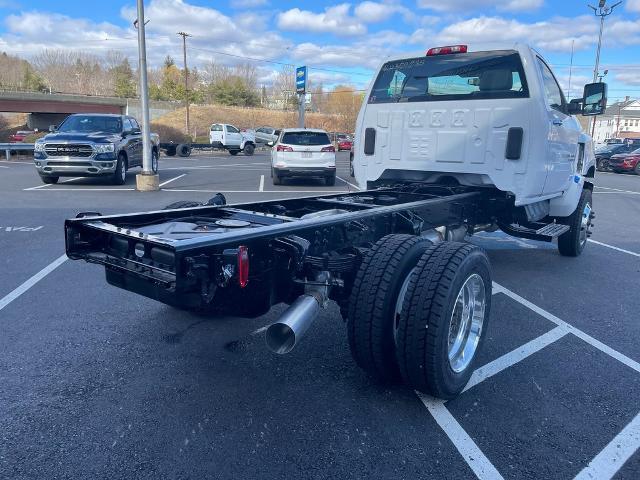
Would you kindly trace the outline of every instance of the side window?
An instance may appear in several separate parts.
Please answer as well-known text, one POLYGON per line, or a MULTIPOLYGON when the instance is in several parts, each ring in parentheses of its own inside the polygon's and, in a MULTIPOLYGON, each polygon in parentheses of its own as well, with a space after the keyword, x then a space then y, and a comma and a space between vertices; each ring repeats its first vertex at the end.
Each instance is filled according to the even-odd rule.
POLYGON ((136 119, 132 117, 128 117, 131 123, 132 127, 136 129, 140 129, 140 127, 136 119))
POLYGON ((125 117, 123 121, 123 131, 128 132, 126 131, 130 131, 134 128, 133 127, 128 117, 125 117))
POLYGON ((218 124, 216 124, 211 126, 211 131, 216 132, 222 131, 222 126, 218 124))
POLYGON ((545 93, 546 93, 547 102, 550 107, 559 111, 564 112, 564 98, 561 89, 549 67, 538 57, 538 62, 542 75, 545 93))
POLYGON ((228 125, 227 128, 227 132, 232 133, 239 133, 239 130, 236 128, 230 125, 228 125))
POLYGON ((255 131, 258 133, 268 133, 266 129, 263 127, 261 128, 259 128, 255 131))

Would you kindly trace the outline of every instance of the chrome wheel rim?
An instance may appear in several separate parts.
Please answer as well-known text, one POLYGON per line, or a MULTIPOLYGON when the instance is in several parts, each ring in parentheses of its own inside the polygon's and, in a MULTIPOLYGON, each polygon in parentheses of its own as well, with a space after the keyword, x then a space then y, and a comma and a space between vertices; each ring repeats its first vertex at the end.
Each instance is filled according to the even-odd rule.
POLYGON ((458 293, 450 319, 448 341, 448 358, 451 369, 456 373, 464 371, 470 364, 473 359, 481 337, 486 307, 486 291, 483 279, 480 275, 474 273, 468 277, 458 293))
POLYGON ((122 164, 121 173, 121 178, 124 182, 126 178, 126 166, 123 160, 122 164))
POLYGON ((583 210, 581 220, 580 239, 579 239, 581 247, 584 247, 587 241, 591 224, 592 213, 592 209, 590 204, 591 203, 587 202, 583 210))
POLYGON ((158 158, 156 154, 152 154, 152 170, 155 174, 157 172, 158 168, 158 158))

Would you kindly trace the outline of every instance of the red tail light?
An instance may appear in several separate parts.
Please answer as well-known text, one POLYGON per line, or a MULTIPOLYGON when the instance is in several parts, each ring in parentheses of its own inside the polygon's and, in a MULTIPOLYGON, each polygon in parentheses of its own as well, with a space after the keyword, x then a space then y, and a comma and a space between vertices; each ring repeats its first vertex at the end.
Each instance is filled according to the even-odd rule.
POLYGON ((335 148, 332 144, 331 146, 323 147, 321 150, 321 152, 335 152, 335 148))
POLYGON ((249 258, 248 247, 244 246, 239 246, 237 256, 238 280, 239 285, 242 289, 248 284, 249 270, 249 258))
POLYGON ((293 148, 288 146, 280 145, 278 145, 276 150, 280 152, 286 152, 284 151, 291 152, 293 151, 293 148))
POLYGON ((467 53, 468 48, 467 45, 453 45, 451 46, 435 47, 428 50, 426 54, 427 56, 444 55, 460 53, 467 53))

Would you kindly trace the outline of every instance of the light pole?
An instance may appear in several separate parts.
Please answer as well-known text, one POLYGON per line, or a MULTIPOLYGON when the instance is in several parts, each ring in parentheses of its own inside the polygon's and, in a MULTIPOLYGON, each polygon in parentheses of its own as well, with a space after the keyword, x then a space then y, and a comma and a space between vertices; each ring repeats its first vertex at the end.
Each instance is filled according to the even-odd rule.
MULTIPOLYGON (((597 83, 598 79, 599 68, 602 39, 605 18, 613 13, 613 10, 623 2, 620 1, 610 7, 606 7, 606 0, 599 0, 598 7, 587 5, 594 11, 594 15, 600 17, 600 26, 598 43, 596 53, 596 57, 593 75, 593 83, 597 83)), ((592 137, 595 127, 595 117, 591 117, 591 127, 592 137)))
POLYGON ((136 187, 138 191, 152 191, 159 190, 159 177, 157 173, 153 171, 152 160, 152 154, 150 136, 147 71, 144 8, 143 0, 137 0, 137 19, 134 23, 138 32, 138 46, 139 60, 138 71, 139 69, 140 98, 142 118, 143 166, 142 173, 136 176, 136 187))

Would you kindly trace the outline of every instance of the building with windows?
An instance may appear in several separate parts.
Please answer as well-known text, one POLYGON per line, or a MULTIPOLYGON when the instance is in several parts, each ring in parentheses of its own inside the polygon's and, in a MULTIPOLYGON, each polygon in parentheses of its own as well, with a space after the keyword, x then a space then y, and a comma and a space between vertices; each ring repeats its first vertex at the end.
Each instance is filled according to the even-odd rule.
POLYGON ((624 101, 614 103, 608 106, 604 114, 595 119, 594 142, 603 142, 607 139, 612 138, 640 138, 640 100, 633 100, 626 97, 624 101))

